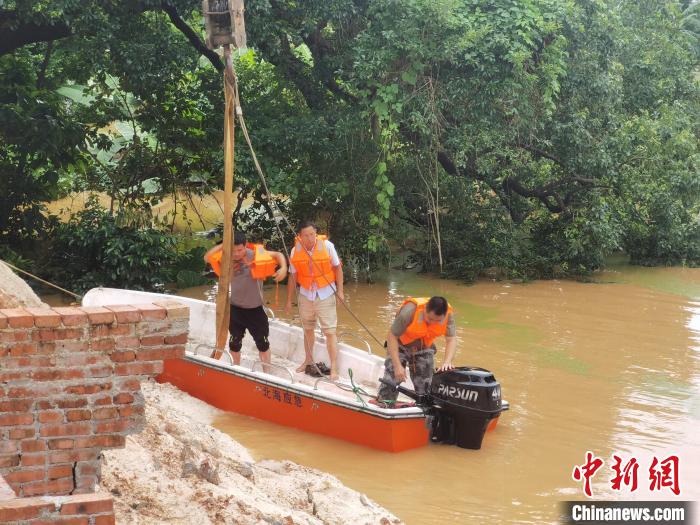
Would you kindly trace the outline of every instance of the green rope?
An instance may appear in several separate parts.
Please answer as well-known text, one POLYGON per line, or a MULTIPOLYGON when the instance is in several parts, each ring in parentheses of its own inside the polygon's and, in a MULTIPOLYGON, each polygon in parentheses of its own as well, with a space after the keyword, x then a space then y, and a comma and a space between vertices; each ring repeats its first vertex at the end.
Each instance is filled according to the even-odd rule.
POLYGON ((353 378, 353 372, 351 368, 348 368, 348 374, 352 387, 352 392, 356 395, 357 399, 361 402, 364 408, 368 408, 367 404, 360 394, 362 394, 368 397, 372 396, 361 387, 356 385, 353 378))

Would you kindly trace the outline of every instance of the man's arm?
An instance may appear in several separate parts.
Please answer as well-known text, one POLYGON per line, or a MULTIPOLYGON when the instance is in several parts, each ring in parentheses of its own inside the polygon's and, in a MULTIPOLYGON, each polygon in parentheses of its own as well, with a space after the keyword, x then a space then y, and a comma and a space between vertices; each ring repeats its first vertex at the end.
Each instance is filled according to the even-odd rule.
POLYGON ((437 370, 442 371, 450 370, 454 368, 452 361, 456 352, 457 340, 456 336, 446 336, 445 358, 442 365, 437 370))
POLYGON ((279 267, 274 276, 275 282, 279 282, 283 280, 287 275, 287 266, 286 259, 282 253, 273 251, 269 251, 270 256, 276 261, 279 267))
POLYGON ((222 243, 213 247, 207 251, 203 257, 205 263, 208 263, 211 256, 220 251, 223 249, 223 243, 222 243))
POLYGON ((406 371, 402 365, 399 358, 399 339, 393 334, 391 328, 387 335, 387 347, 390 359, 392 360, 394 371, 394 378, 397 383, 400 383, 406 380, 406 371))
POLYGON ((287 300, 285 309, 288 314, 291 310, 292 302, 292 298, 296 290, 296 278, 295 273, 291 272, 290 271, 287 286, 287 300))
POLYGON ((336 290, 338 297, 341 301, 344 301, 344 278, 343 274, 342 265, 338 265, 332 268, 335 274, 336 290))

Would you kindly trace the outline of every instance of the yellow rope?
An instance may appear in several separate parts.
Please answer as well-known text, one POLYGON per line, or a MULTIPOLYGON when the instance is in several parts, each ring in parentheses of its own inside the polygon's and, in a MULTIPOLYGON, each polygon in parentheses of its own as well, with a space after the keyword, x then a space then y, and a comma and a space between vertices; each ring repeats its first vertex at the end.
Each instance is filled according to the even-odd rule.
POLYGON ((42 279, 37 276, 19 268, 3 260, 5 264, 16 271, 20 272, 44 284, 57 289, 80 300, 82 299, 82 296, 74 293, 54 284, 42 279))

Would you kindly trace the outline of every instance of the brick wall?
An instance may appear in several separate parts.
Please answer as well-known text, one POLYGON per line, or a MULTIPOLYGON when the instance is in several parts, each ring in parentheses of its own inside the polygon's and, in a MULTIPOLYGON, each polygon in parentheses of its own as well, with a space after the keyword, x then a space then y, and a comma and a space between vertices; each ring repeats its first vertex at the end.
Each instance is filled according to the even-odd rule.
POLYGON ((182 357, 187 338, 188 309, 178 303, 164 302, 158 304, 80 308, 22 308, 0 310, 0 473, 19 498, 92 493, 99 480, 101 450, 124 446, 126 435, 139 431, 144 423, 143 397, 140 392, 140 382, 161 372, 163 359, 182 357))

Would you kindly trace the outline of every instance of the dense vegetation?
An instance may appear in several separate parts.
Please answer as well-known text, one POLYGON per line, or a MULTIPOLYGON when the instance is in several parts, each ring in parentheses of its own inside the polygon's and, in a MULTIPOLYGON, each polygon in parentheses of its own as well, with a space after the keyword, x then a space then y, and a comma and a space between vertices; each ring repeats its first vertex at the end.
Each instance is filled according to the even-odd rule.
MULTIPOLYGON (((700 260, 700 10, 697 2, 649 0, 286 0, 246 1, 246 25, 250 49, 236 58, 243 109, 272 191, 293 220, 314 216, 329 229, 345 257, 362 266, 383 262, 389 253, 412 253, 425 268, 468 279, 495 268, 505 277, 538 277, 585 274, 601 266, 609 254, 623 249, 638 264, 698 264, 700 260)), ((165 224, 153 224, 149 210, 154 201, 179 191, 207 193, 223 185, 221 58, 204 47, 201 2, 192 0, 33 0, 0 0, 0 252, 47 276, 81 288, 100 282, 146 287, 171 279, 197 256, 177 250, 165 224), (42 213, 42 202, 82 189, 100 190, 112 197, 109 211, 93 207, 64 225, 42 213)), ((242 137, 237 137, 236 185, 241 197, 252 196, 258 204, 237 218, 262 237, 275 238, 272 217, 242 137)))

